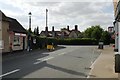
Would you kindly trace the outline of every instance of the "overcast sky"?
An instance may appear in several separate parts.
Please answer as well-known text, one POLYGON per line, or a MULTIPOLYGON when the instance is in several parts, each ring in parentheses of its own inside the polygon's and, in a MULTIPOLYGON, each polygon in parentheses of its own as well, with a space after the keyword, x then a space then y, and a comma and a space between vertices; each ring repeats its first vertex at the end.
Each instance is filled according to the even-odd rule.
POLYGON ((83 31, 87 28, 93 25, 101 25, 102 28, 107 29, 107 27, 112 26, 112 22, 114 21, 113 3, 112 0, 73 0, 69 1, 65 0, 57 1, 59 0, 52 0, 46 1, 48 0, 0 0, 0 9, 5 15, 16 19, 22 24, 25 29, 28 29, 28 14, 31 10, 32 16, 32 31, 35 27, 39 26, 40 31, 45 30, 45 13, 47 7, 48 11, 48 26, 50 31, 53 25, 54 27, 55 25, 55 30, 61 30, 59 29, 66 27, 68 24, 70 27, 70 29, 74 29, 74 25, 76 25, 76 23, 79 27, 79 30, 82 31, 83 31), (91 1, 93 2, 90 2, 91 1))

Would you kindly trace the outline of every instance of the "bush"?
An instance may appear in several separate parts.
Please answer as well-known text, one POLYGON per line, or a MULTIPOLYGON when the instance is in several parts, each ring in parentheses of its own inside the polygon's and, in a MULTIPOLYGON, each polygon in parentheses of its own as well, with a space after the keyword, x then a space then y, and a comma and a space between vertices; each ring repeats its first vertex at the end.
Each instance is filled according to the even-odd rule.
POLYGON ((32 36, 31 43, 32 50, 33 49, 42 48, 46 48, 47 44, 51 44, 49 45, 53 44, 55 47, 57 44, 57 39, 51 38, 43 38, 36 36, 32 36), (36 44, 33 43, 33 40, 36 39, 36 44))
POLYGON ((99 42, 95 39, 87 38, 78 38, 76 39, 58 39, 58 44, 61 45, 97 45, 98 43, 99 42))
POLYGON ((46 48, 47 44, 53 45, 52 44, 55 46, 60 45, 97 45, 98 43, 99 42, 95 39, 87 38, 81 38, 73 39, 75 38, 69 39, 62 39, 48 38, 42 38, 37 36, 33 36, 31 40, 31 45, 32 49, 42 48, 46 48), (36 39, 36 44, 33 43, 33 40, 36 39))

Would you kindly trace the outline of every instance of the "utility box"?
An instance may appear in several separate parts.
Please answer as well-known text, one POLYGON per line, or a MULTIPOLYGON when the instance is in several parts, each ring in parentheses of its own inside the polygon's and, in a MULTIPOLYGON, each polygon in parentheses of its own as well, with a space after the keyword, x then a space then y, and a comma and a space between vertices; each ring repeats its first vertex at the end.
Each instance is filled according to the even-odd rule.
POLYGON ((104 44, 101 40, 98 45, 98 49, 103 49, 104 48, 104 44))

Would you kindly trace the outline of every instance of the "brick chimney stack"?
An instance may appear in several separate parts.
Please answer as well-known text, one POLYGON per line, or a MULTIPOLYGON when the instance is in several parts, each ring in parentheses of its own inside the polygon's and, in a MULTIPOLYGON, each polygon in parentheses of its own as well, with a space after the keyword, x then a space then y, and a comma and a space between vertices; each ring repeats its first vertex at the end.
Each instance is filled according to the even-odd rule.
POLYGON ((69 32, 69 26, 68 24, 67 29, 69 32))
POLYGON ((78 25, 75 25, 75 30, 78 31, 78 25))
POLYGON ((54 33, 54 26, 52 26, 52 30, 54 33))
POLYGON ((45 31, 48 31, 48 27, 45 27, 45 31))

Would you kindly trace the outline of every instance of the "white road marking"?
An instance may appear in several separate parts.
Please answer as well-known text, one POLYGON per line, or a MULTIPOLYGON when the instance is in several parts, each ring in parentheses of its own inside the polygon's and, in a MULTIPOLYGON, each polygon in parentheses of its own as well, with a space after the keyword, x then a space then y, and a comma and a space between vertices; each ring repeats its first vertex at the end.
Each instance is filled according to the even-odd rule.
POLYGON ((65 52, 63 53, 58 54, 59 56, 62 55, 67 54, 65 52))
POLYGON ((38 64, 44 61, 45 61, 55 58, 53 57, 47 57, 49 58, 41 59, 36 59, 41 61, 38 61, 32 64, 38 64))
POLYGON ((32 64, 38 64, 42 62, 40 61, 36 62, 32 64))
POLYGON ((41 61, 45 61, 55 58, 53 57, 48 57, 50 58, 46 58, 41 61))
POLYGON ((57 56, 51 57, 43 58, 39 58, 37 59, 38 61, 32 64, 38 64, 44 61, 46 61, 54 58, 58 56, 66 54, 70 52, 74 51, 73 49, 72 51, 66 52, 61 53, 56 55, 57 56))
POLYGON ((0 77, 3 77, 16 72, 20 71, 20 69, 17 69, 12 71, 7 73, 6 73, 2 75, 0 75, 0 77))

